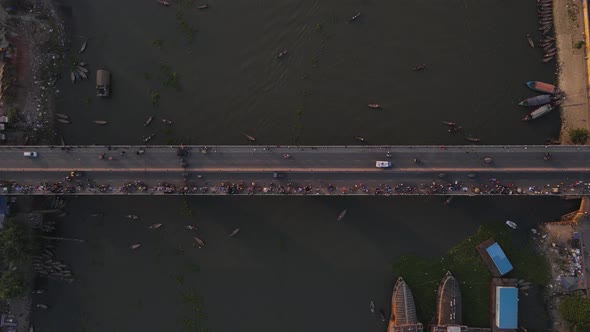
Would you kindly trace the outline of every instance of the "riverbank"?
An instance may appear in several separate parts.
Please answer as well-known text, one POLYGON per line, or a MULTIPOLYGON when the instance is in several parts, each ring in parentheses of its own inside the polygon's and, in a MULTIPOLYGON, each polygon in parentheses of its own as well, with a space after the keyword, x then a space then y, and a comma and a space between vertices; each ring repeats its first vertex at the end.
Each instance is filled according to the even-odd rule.
POLYGON ((568 133, 572 129, 583 128, 590 131, 590 112, 588 98, 588 82, 587 61, 584 47, 579 46, 580 41, 584 41, 584 20, 582 7, 577 0, 554 0, 554 22, 558 54, 558 87, 566 93, 566 98, 561 107, 561 117, 562 121, 560 135, 561 144, 572 144, 568 133))
POLYGON ((13 24, 7 31, 11 45, 14 46, 15 52, 12 59, 16 68, 16 80, 13 105, 7 105, 11 110, 10 129, 7 136, 9 142, 35 144, 51 144, 54 138, 53 117, 56 96, 61 92, 54 86, 60 77, 58 74, 61 69, 66 41, 63 25, 52 2, 47 0, 33 3, 25 3, 10 12, 8 18, 13 24))

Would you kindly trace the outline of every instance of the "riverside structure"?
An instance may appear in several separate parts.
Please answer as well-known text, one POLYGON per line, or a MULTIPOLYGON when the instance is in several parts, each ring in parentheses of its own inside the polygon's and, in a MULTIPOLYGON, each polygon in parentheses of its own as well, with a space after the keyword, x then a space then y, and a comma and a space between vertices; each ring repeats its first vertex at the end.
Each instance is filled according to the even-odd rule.
POLYGON ((4 146, 0 148, 0 187, 4 194, 187 194, 209 195, 230 194, 372 195, 471 195, 488 194, 583 195, 590 192, 590 146, 418 146, 242 146, 4 146), (376 168, 376 161, 391 161, 391 168, 376 168), (38 157, 25 157, 23 152, 36 152, 38 157))

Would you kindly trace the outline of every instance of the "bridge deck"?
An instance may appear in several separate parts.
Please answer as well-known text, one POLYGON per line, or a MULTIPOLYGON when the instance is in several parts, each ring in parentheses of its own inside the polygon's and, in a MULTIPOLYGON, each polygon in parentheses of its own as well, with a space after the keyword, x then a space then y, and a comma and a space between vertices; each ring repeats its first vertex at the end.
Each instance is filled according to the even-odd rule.
MULTIPOLYGON (((404 187, 403 194, 462 194, 493 193, 499 182, 490 182, 490 178, 499 180, 502 186, 514 192, 520 187, 529 193, 548 193, 550 189, 562 184, 568 186, 578 182, 577 187, 561 189, 561 194, 583 194, 587 188, 579 183, 589 182, 590 162, 590 146, 329 146, 209 146, 205 154, 203 146, 186 146, 191 155, 184 157, 177 156, 178 146, 101 146, 66 147, 0 146, 0 179, 11 183, 14 194, 20 191, 14 185, 33 186, 47 182, 55 185, 73 170, 83 171, 84 177, 62 185, 89 184, 111 186, 105 193, 119 193, 119 187, 126 181, 142 181, 152 188, 165 181, 168 186, 195 188, 212 187, 243 181, 248 185, 254 181, 257 186, 252 191, 257 192, 274 181, 277 186, 291 182, 294 188, 312 186, 306 193, 327 193, 329 183, 339 188, 338 194, 344 186, 347 193, 366 194, 366 190, 354 190, 355 185, 365 184, 372 194, 376 187, 404 187), (394 167, 387 169, 375 168, 376 160, 390 160, 394 167), (38 158, 23 157, 24 150, 38 152, 38 158), (285 172, 285 179, 273 179, 272 172, 285 172), (432 188, 433 181, 447 190, 432 188), (187 163, 185 169, 179 164, 182 157, 187 163), (483 162, 486 157, 493 158, 492 164, 483 162), (543 159, 546 152, 551 154, 551 160, 543 159), (284 159, 283 154, 289 154, 292 158, 284 159), (449 191, 449 185, 458 190, 449 191), (144 154, 136 154, 140 150, 144 150, 144 154), (535 186, 542 189, 528 189, 535 186), (391 158, 385 156, 389 151, 391 158), (420 163, 413 162, 416 157, 420 163)), ((76 194, 91 193, 88 188, 80 189, 76 194)), ((47 193, 44 189, 35 193, 47 193)), ((388 192, 395 195, 395 189, 388 192)))

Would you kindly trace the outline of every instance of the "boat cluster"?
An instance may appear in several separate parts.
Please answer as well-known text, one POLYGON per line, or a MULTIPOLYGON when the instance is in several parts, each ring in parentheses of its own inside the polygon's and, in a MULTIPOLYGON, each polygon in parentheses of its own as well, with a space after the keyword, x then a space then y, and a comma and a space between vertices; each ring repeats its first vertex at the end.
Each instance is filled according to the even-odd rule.
POLYGON ((89 70, 85 67, 88 65, 84 62, 77 62, 79 63, 74 63, 71 70, 70 76, 72 83, 83 80, 84 79, 88 79, 89 70))
MULTIPOLYGON (((537 0, 537 13, 539 20, 539 30, 542 36, 538 43, 538 46, 543 49, 544 53, 543 59, 540 61, 547 62, 553 60, 557 53, 557 49, 555 45, 555 37, 549 35, 553 28, 553 8, 552 10, 553 0, 537 0)), ((530 35, 526 35, 531 47, 535 46, 533 41, 530 35)))
POLYGON ((50 249, 55 247, 52 245, 46 245, 41 251, 39 255, 32 256, 32 263, 33 271, 37 273, 42 276, 52 279, 63 280, 69 282, 73 282, 74 280, 73 275, 68 265, 57 259, 55 257, 54 253, 50 249))
POLYGON ((536 107, 533 111, 527 114, 522 120, 525 121, 531 121, 544 115, 557 108, 565 99, 565 94, 557 87, 547 83, 536 81, 530 81, 525 84, 532 90, 543 93, 542 95, 534 96, 520 102, 518 105, 528 107, 536 107))

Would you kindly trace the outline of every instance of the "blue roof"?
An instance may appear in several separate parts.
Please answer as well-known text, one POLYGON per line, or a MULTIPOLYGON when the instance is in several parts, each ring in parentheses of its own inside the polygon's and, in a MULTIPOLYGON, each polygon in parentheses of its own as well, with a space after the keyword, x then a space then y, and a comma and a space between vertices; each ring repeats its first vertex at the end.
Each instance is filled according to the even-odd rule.
POLYGON ((486 250, 489 255, 500 273, 501 276, 509 272, 513 269, 512 265, 501 248, 498 243, 494 243, 494 244, 487 248, 486 250))
POLYGON ((496 294, 497 298, 496 299, 497 303, 496 308, 496 322, 497 326, 501 329, 516 329, 518 326, 518 289, 515 287, 497 287, 496 294))

